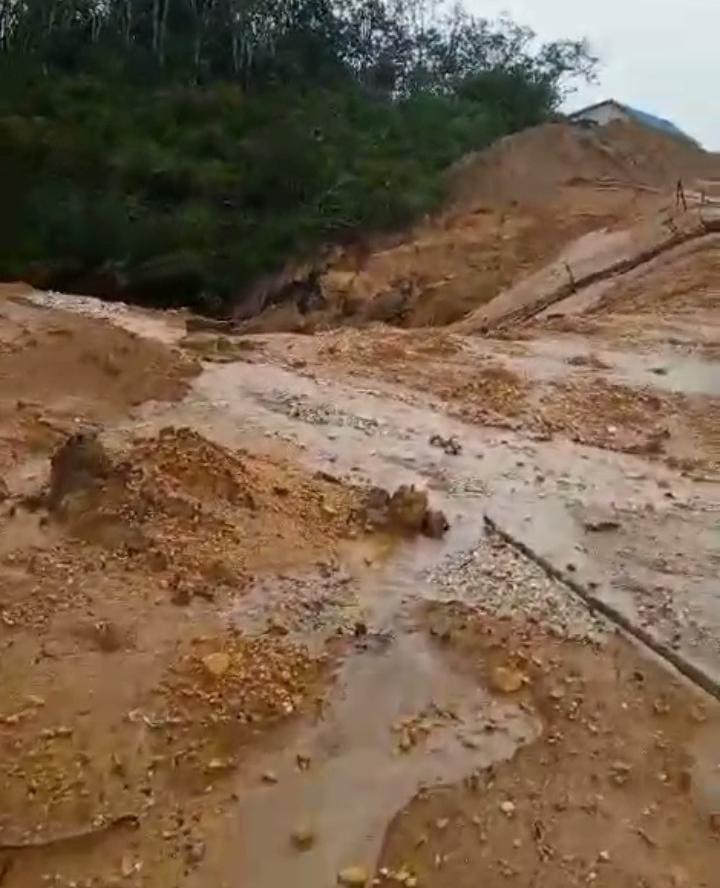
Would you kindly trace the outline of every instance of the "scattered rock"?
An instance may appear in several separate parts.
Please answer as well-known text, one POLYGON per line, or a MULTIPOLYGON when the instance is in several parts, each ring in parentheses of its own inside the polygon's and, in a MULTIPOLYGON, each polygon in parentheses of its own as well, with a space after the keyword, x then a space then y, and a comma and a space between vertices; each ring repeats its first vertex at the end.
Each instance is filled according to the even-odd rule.
POLYGON ((504 800, 506 801, 501 802, 499 807, 502 813, 509 817, 514 816, 516 808, 513 802, 509 800, 504 800))
POLYGON ((388 515, 389 523, 395 528, 417 533, 421 532, 423 527, 428 510, 428 499, 427 492, 416 488, 412 485, 402 485, 391 495, 388 506, 388 515))
POLYGON ((92 489, 109 476, 112 466, 110 459, 95 433, 79 433, 71 436, 56 450, 51 459, 50 484, 48 501, 51 508, 58 509, 69 495, 92 489))
POLYGON ((515 693, 520 690, 527 681, 527 676, 520 671, 511 667, 503 666, 498 666, 493 669, 490 674, 490 684, 492 689, 498 692, 508 694, 515 693))
POLYGON ((230 656, 224 652, 214 652, 203 657, 202 660, 203 665, 209 675, 216 679, 221 677, 226 673, 230 666, 231 662, 230 656))
POLYGON ((426 513, 422 528, 423 534, 429 538, 438 539, 443 537, 449 528, 449 524, 445 515, 441 510, 430 510, 426 513))
POLYGON ((612 781, 617 785, 624 785, 629 779, 632 768, 630 764, 622 761, 616 761, 612 763, 610 768, 612 781))
POLYGON ((182 607, 188 606, 190 604, 192 597, 192 593, 187 584, 180 584, 175 589, 171 597, 171 603, 177 606, 182 607))
POLYGON ((216 757, 211 759, 206 766, 206 770, 212 773, 216 773, 233 769, 237 763, 236 759, 231 756, 226 757, 216 757))
POLYGON ((337 880, 338 884, 347 888, 365 888, 369 879, 366 869, 360 866, 351 866, 343 869, 338 873, 337 880))
POLYGON ((108 653, 116 652, 124 647, 125 641, 124 634, 118 626, 111 621, 104 620, 94 623, 92 634, 93 639, 99 650, 108 653))
POLYGON ((187 843, 185 847, 185 860, 188 865, 192 866, 196 866, 204 859, 206 851, 206 846, 204 841, 200 840, 194 840, 187 843))
POLYGON ((445 438, 438 434, 433 434, 429 440, 429 445, 443 449, 446 454, 451 455, 459 455, 462 451, 462 446, 458 440, 453 436, 445 438))
POLYGON ((569 366, 585 366, 597 369, 609 369, 610 365, 593 353, 588 354, 580 354, 569 357, 566 362, 569 366))
POLYGON ((315 843, 316 837, 314 832, 307 827, 303 826, 294 830, 291 834, 291 843, 297 850, 304 851, 309 850, 315 843))
POLYGON ((398 743, 398 747, 401 752, 409 752, 414 745, 412 739, 407 731, 404 731, 400 736, 398 743))
POLYGON ((402 485, 391 495, 381 488, 373 487, 368 491, 365 508, 365 516, 367 528, 383 527, 396 531, 415 534, 420 533, 433 538, 443 537, 449 526, 446 516, 440 510, 430 510, 426 491, 417 489, 414 485, 402 485))
POLYGON ((594 519, 588 519, 584 521, 584 528, 589 531, 594 532, 600 532, 618 529, 621 523, 617 520, 612 518, 596 518, 594 519))
POLYGON ((136 872, 138 872, 142 867, 141 861, 135 860, 133 856, 129 854, 126 854, 122 857, 120 870, 123 877, 128 878, 136 872))
POLYGON ((273 785, 278 783, 278 778, 274 771, 267 771, 263 773, 261 778, 263 783, 269 784, 273 785))

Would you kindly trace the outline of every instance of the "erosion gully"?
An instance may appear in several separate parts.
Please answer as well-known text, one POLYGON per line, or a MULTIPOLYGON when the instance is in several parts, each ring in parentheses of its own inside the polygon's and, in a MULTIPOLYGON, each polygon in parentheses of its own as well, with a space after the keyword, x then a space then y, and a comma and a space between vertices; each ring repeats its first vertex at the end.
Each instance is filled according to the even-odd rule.
MULTIPOLYGON (((368 626, 367 638, 344 660, 322 720, 302 722, 257 756, 251 781, 238 778, 239 816, 243 850, 237 861, 243 884, 261 888, 291 883, 306 888, 333 883, 336 871, 351 861, 373 866, 388 819, 424 785, 457 782, 475 769, 508 757, 542 730, 537 718, 515 705, 496 702, 477 683, 452 669, 413 625, 413 611, 422 600, 439 597, 428 573, 473 551, 483 533, 485 514, 534 553, 637 623, 643 624, 642 601, 649 595, 661 596, 666 605, 664 619, 645 628, 714 681, 720 664, 720 591, 712 567, 717 541, 718 498, 713 485, 694 482, 642 458, 581 446, 565 440, 535 440, 527 434, 463 424, 436 410, 380 391, 263 363, 206 364, 190 395, 181 404, 147 404, 130 423, 110 434, 149 433, 167 424, 187 426, 228 447, 293 447, 306 465, 354 481, 392 488, 407 482, 429 488, 433 504, 445 511, 452 528, 442 542, 424 540, 386 550, 349 546, 346 560, 354 580, 351 612, 368 626), (398 755, 387 726, 406 714, 434 707, 453 714, 415 755, 398 755), (288 854, 288 836, 310 813, 314 830, 333 837, 302 856, 288 854), (586 517, 611 514, 619 526, 615 532, 589 533, 586 517), (429 443, 432 435, 455 436, 463 450, 454 456, 429 443), (295 765, 298 752, 313 758, 313 779, 308 781, 295 765), (678 554, 671 570, 653 567, 653 558, 660 552, 678 554), (273 772, 278 780, 271 792, 256 779, 261 772, 273 772), (480 730, 489 710, 500 729, 488 734, 480 730)), ((173 344, 184 332, 174 319, 118 307, 102 308, 91 299, 62 306, 105 316, 139 334, 173 344)), ((717 369, 686 362, 664 378, 670 385, 702 389, 717 382, 717 369)), ((272 601, 269 594, 237 605, 227 616, 244 626, 272 601)), ((626 377, 645 376, 646 368, 627 364, 626 377)))

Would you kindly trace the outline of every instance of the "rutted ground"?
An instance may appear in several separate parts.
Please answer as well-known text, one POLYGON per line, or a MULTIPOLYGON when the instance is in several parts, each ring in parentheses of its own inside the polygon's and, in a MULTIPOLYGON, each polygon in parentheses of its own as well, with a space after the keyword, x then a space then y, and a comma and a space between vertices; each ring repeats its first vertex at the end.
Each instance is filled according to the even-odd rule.
POLYGON ((22 319, 24 336, 37 342, 15 356, 40 365, 54 355, 55 327, 74 329, 96 354, 152 355, 154 374, 119 361, 118 373, 92 370, 34 388, 34 411, 41 426, 66 406, 59 394, 73 392, 72 412, 41 445, 17 432, 27 407, 7 401, 8 487, 1 520, 3 709, 0 740, 4 771, 0 858, 3 888, 34 886, 319 886, 336 884, 457 884, 711 886, 719 863, 717 746, 720 706, 587 608, 569 587, 483 526, 485 513, 554 569, 614 607, 712 680, 720 663, 720 603, 717 598, 718 342, 715 256, 704 254, 650 283, 665 298, 646 301, 641 285, 619 279, 603 310, 530 321, 493 339, 433 331, 340 331, 308 337, 184 336, 184 319, 49 295, 10 293, 0 305, 5 330, 22 319), (390 534, 376 513, 390 507, 377 489, 424 487, 451 525, 444 538, 390 534), (705 322, 695 338, 689 321, 700 311, 705 322), (92 434, 57 449, 76 430, 92 434))

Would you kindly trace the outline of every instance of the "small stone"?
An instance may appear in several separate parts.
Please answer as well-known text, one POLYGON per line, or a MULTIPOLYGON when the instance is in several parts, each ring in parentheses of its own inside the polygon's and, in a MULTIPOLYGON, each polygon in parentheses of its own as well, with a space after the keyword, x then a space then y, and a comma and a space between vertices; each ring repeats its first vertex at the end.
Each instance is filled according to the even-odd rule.
POLYGON ((449 528, 449 523, 444 513, 439 510, 428 510, 423 520, 422 531, 425 536, 434 539, 439 539, 443 537, 449 528))
POLYGON ((438 818, 435 822, 435 826, 437 830, 441 831, 445 830, 448 826, 450 821, 449 818, 438 818))
POLYGON ((343 869, 338 873, 337 878, 338 884, 347 888, 365 888, 369 879, 367 871, 362 866, 351 866, 343 869))
POLYGON ((602 862, 608 862, 610 859, 610 853, 606 850, 602 850, 604 851, 599 852, 598 859, 602 862))
POLYGON ((668 714, 670 710, 670 706, 668 702, 663 697, 659 697, 653 701, 653 711, 658 715, 664 715, 668 714))
POLYGON ((622 761, 614 761, 611 766, 611 774, 613 781, 618 785, 624 785, 628 780, 632 769, 630 765, 622 761))
POLYGON ((298 850, 305 851, 311 848, 315 843, 316 838, 314 832, 307 827, 301 827, 294 830, 291 834, 291 844, 298 850))
POLYGON ((490 684, 493 690, 502 693, 515 693, 521 689, 526 680, 526 676, 518 670, 510 667, 502 666, 494 668, 490 675, 490 684))
POLYGON ((511 800, 506 800, 500 803, 499 807, 502 813, 511 818, 514 814, 516 809, 514 804, 511 800))
POLYGON ((278 778, 276 774, 272 771, 268 771, 263 773, 261 778, 263 783, 270 784, 278 784, 278 778))
POLYGON ((222 652, 215 652, 203 657, 202 662, 208 674, 214 678, 219 678, 226 673, 230 666, 231 659, 228 653, 222 652))
POLYGON ((234 758, 230 757, 221 758, 212 758, 207 765, 206 770, 210 772, 218 772, 231 769, 235 766, 236 762, 234 758))
POLYGON ((700 723, 704 723, 707 719, 707 714, 704 707, 700 704, 695 704, 692 708, 690 713, 691 717, 695 722, 700 723))
POLYGON ((201 840, 189 842, 185 849, 185 858, 187 863, 191 865, 197 865, 204 859, 206 849, 205 842, 201 840))
POLYGON ((123 877, 128 878, 140 868, 138 864, 130 854, 127 854, 122 857, 120 870, 123 877))
POLYGON ((28 705, 36 707, 43 707, 45 704, 45 700, 41 697, 33 694, 29 694, 26 698, 28 705))
POLYGON ((171 598, 171 603, 180 607, 185 607, 189 605, 192 597, 190 589, 186 585, 182 585, 175 589, 171 598))

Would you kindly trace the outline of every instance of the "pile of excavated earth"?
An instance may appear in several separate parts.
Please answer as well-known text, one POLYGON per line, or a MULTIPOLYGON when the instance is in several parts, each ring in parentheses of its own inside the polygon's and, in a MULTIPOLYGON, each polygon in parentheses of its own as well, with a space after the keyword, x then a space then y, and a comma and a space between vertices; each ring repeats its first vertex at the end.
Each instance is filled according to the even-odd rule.
POLYGON ((442 213, 393 238, 341 253, 263 295, 226 324, 12 285, 0 285, 0 843, 0 888, 276 888, 500 886, 523 888, 715 888, 720 861, 720 252, 717 158, 693 145, 622 123, 589 132, 554 123, 505 140, 448 171, 450 198, 442 213))

